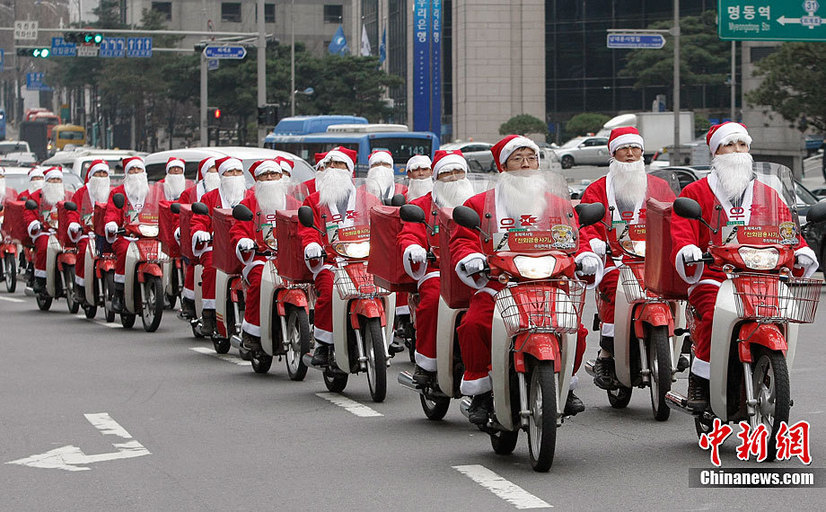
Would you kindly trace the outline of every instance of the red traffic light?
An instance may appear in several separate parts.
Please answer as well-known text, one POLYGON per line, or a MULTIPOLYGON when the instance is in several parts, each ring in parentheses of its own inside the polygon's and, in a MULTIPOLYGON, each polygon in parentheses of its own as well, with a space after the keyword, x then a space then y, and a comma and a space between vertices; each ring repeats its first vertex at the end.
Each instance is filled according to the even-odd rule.
POLYGON ((217 108, 214 110, 214 114, 213 114, 215 119, 220 119, 221 115, 221 110, 217 108))

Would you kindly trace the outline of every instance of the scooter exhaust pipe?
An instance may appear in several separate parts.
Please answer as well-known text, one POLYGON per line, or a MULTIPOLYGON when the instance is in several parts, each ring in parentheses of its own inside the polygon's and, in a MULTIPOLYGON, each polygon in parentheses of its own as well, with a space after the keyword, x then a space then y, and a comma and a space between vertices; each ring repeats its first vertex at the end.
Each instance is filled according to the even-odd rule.
POLYGON ((232 335, 230 338, 230 342, 232 347, 239 350, 242 348, 242 341, 240 337, 236 335, 232 335))
POLYGON ((399 384, 416 392, 422 395, 423 390, 417 386, 413 379, 412 374, 408 371, 403 371, 398 374, 397 380, 399 384))
POLYGON ((461 413, 467 418, 469 417, 469 413, 468 411, 471 404, 471 399, 467 397, 465 397, 460 400, 459 408, 461 413))
POLYGON ((595 361, 589 360, 588 360, 584 362, 583 366, 587 374, 588 374, 593 377, 597 376, 594 370, 594 365, 595 361))
POLYGON ((688 407, 687 403, 688 401, 686 397, 678 393, 673 391, 666 392, 665 398, 666 404, 672 409, 691 415, 693 415, 693 411, 688 407))

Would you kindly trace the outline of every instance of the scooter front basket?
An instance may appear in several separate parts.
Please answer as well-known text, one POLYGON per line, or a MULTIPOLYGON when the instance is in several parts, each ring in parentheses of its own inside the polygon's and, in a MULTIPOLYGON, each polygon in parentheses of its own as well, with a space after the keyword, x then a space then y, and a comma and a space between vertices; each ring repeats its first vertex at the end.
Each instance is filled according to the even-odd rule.
POLYGON ((503 319, 508 335, 513 336, 527 331, 538 332, 573 333, 578 331, 585 298, 585 283, 567 279, 552 279, 554 280, 536 281, 507 287, 498 293, 495 298, 497 308, 503 319))
POLYGON ((366 262, 354 263, 335 269, 335 277, 334 284, 342 300, 364 297, 370 297, 382 295, 388 295, 390 291, 377 285, 374 281, 373 275, 367 272, 367 266, 366 262))
POLYGON ((744 319, 753 319, 771 322, 813 323, 819 301, 823 281, 818 279, 798 278, 792 277, 785 279, 773 274, 747 273, 742 273, 732 277, 735 293, 735 303, 738 316, 744 319))

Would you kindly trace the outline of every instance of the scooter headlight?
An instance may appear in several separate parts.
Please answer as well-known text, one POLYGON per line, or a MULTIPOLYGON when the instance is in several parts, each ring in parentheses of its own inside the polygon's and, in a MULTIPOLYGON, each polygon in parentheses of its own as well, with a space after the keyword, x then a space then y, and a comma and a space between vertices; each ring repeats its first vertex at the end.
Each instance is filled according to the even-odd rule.
POLYGON ((370 241, 365 241, 363 242, 341 242, 333 244, 333 247, 336 252, 341 255, 350 258, 359 259, 363 259, 368 257, 370 253, 370 241))
POLYGON ((159 233, 159 227, 155 225, 144 225, 142 224, 138 226, 139 233, 145 237, 157 237, 159 233))
POLYGON ((646 243, 644 240, 638 241, 627 239, 620 242, 624 250, 629 253, 636 256, 640 257, 644 257, 646 252, 646 243))
POLYGON ((516 256, 513 261, 520 275, 525 278, 530 279, 538 279, 549 278, 552 274, 555 267, 556 259, 552 256, 531 257, 527 256, 516 256))
POLYGON ((742 247, 738 249, 738 253, 742 259, 746 267, 753 270, 771 270, 775 268, 779 260, 779 251, 774 248, 764 248, 742 247))

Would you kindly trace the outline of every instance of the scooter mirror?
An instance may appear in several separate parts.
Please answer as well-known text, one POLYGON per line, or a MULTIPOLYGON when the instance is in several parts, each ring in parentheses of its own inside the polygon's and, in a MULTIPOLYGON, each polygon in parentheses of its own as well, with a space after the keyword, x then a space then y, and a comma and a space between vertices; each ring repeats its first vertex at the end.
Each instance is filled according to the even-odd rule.
POLYGON ((233 218, 239 221, 252 221, 254 217, 253 213, 246 205, 239 204, 233 208, 232 213, 233 218))
POLYGON ((822 200, 811 207, 810 207, 807 213, 806 218, 807 222, 820 222, 826 220, 826 200, 822 200))
POLYGON ((605 214, 605 206, 601 203, 580 203, 575 208, 578 218, 580 228, 598 223, 598 222, 604 218, 605 214))
POLYGON ((113 195, 112 200, 114 205, 119 209, 123 208, 123 207, 125 203, 125 198, 123 194, 119 193, 113 195))
POLYGON ((209 209, 204 203, 200 202, 194 202, 191 207, 193 214, 202 215, 209 215, 209 209))
POLYGON ((479 216, 475 210, 465 206, 456 206, 453 211, 452 217, 455 222, 461 226, 472 230, 480 228, 481 222, 479 216))
POLYGON ((673 204, 673 210, 674 214, 687 219, 697 220, 702 218, 702 209, 698 202, 693 199, 685 197, 677 197, 673 204))
POLYGON ((66 201, 65 203, 64 201, 64 208, 68 211, 77 211, 77 206, 74 202, 70 201, 66 201))
POLYGON ((28 210, 36 210, 38 206, 37 202, 32 199, 28 199, 25 203, 25 208, 28 210))
POLYGON ((425 214, 421 207, 411 204, 406 204, 400 207, 400 217, 403 222, 425 223, 425 214))
POLYGON ((301 206, 298 210, 298 218, 302 226, 310 228, 314 227, 314 217, 313 212, 311 207, 307 206, 301 206))
POLYGON ((396 207, 400 207, 406 204, 406 200, 403 194, 396 194, 391 198, 390 203, 389 205, 392 206, 396 207))
POLYGON ((173 214, 179 214, 181 205, 178 203, 173 203, 170 205, 170 209, 173 214))

